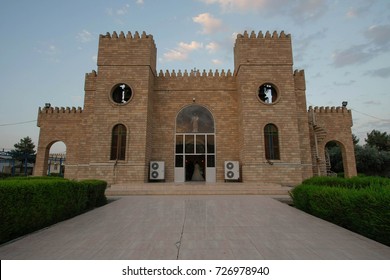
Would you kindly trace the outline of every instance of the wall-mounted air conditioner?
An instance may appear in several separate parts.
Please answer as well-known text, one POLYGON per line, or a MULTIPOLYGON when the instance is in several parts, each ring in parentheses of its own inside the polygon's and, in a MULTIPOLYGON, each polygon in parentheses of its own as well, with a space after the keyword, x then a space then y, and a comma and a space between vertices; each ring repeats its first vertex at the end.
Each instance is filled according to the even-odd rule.
POLYGON ((149 179, 152 180, 164 180, 165 178, 165 162, 163 161, 151 161, 150 164, 150 168, 149 179))
POLYGON ((225 180, 238 180, 240 176, 239 175, 239 162, 237 161, 225 161, 225 180))

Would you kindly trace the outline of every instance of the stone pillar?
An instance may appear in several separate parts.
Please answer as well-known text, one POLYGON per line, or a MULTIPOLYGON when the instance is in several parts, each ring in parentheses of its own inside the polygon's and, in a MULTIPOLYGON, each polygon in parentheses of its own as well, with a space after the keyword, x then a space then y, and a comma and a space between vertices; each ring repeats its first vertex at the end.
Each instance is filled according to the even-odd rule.
POLYGON ((34 167, 34 176, 46 176, 47 174, 48 165, 49 149, 46 148, 48 147, 41 145, 39 142, 38 146, 36 160, 34 167))

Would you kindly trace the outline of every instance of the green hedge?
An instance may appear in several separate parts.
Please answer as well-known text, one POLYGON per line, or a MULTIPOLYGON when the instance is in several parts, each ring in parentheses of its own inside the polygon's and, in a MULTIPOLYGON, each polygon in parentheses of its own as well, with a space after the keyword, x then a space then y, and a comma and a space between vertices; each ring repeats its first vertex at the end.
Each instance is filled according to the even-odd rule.
POLYGON ((354 178, 350 179, 324 178, 318 177, 307 180, 301 185, 295 188, 291 193, 295 207, 313 215, 336 224, 387 245, 390 246, 390 180, 373 177, 354 178))
POLYGON ((9 179, 0 181, 0 243, 3 243, 20 236, 72 217, 98 206, 104 205, 107 201, 104 193, 107 185, 105 181, 98 180, 72 181, 60 178, 38 178, 30 177, 28 178, 9 179))
POLYGON ((313 177, 304 181, 302 184, 307 185, 329 186, 333 186, 349 188, 359 188, 357 189, 364 188, 374 186, 390 186, 390 179, 383 177, 361 176, 363 177, 357 177, 350 178, 334 177, 313 177))

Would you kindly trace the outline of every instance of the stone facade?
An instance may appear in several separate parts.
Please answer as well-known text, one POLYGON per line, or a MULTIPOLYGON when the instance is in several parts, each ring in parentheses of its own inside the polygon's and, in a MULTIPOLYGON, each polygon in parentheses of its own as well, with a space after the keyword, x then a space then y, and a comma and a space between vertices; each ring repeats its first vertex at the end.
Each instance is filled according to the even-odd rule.
POLYGON ((150 161, 161 161, 165 163, 164 180, 168 182, 188 181, 189 164, 200 161, 203 176, 207 182, 223 182, 226 178, 226 161, 237 161, 239 165, 239 181, 294 185, 314 175, 326 175, 325 144, 335 140, 341 147, 343 155, 345 174, 349 177, 356 175, 356 169, 351 129, 352 123, 351 111, 345 107, 329 108, 307 108, 306 104, 304 71, 293 70, 291 36, 284 33, 249 34, 245 32, 237 36, 234 48, 234 71, 176 71, 156 72, 156 47, 152 35, 127 33, 99 35, 98 70, 86 74, 84 108, 55 108, 48 106, 38 110, 38 125, 40 129, 35 175, 46 175, 50 147, 55 142, 62 141, 66 144, 67 152, 65 177, 74 179, 95 178, 103 179, 112 184, 119 183, 146 182, 150 180, 150 161), (193 116, 200 117, 199 128, 188 124, 188 131, 180 131, 178 124, 184 110, 196 112, 193 116), (120 145, 125 149, 125 157, 118 159, 113 156, 117 143, 113 136, 117 125, 121 125, 126 133, 120 145), (201 131, 204 118, 208 113, 211 117, 210 131, 201 131), (271 123, 275 136, 266 136, 265 131, 271 123), (118 87, 122 87, 124 93, 115 97, 118 87), (267 99, 262 91, 274 94, 267 99), (125 90, 131 93, 125 98, 125 90))

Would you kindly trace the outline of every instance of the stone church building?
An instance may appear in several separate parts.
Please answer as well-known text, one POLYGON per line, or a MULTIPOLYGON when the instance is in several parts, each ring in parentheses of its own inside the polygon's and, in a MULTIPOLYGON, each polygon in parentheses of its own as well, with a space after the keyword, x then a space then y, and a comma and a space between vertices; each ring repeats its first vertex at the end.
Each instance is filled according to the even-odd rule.
POLYGON ((56 141, 63 141, 67 147, 66 156, 65 177, 75 179, 95 178, 107 180, 110 184, 154 181, 177 182, 199 181, 214 182, 234 181, 294 185, 309 177, 328 174, 328 169, 325 145, 334 140, 341 147, 345 174, 349 177, 357 175, 351 129, 352 123, 351 111, 344 106, 307 108, 304 71, 293 70, 293 60, 291 36, 284 33, 244 33, 237 36, 234 47, 234 71, 201 71, 197 70, 173 71, 156 71, 157 50, 152 34, 113 33, 100 36, 96 71, 86 74, 84 108, 52 108, 49 103, 38 111, 38 125, 40 129, 35 175, 47 175, 49 149, 56 141))

